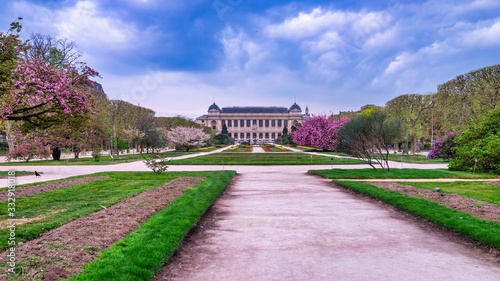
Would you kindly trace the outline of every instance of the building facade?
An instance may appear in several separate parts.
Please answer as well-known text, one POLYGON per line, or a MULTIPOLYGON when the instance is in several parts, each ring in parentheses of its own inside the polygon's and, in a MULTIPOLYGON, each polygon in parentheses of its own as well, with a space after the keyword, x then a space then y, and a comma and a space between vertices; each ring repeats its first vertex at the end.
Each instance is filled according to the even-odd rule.
POLYGON ((218 134, 222 132, 222 127, 226 125, 228 132, 228 136, 234 139, 236 143, 246 142, 253 143, 268 143, 273 142, 282 135, 283 130, 286 126, 289 132, 292 126, 302 123, 305 119, 310 118, 308 107, 303 115, 300 106, 295 103, 289 108, 283 107, 225 107, 221 109, 214 103, 209 107, 207 115, 200 116, 195 121, 202 126, 210 127, 218 134))

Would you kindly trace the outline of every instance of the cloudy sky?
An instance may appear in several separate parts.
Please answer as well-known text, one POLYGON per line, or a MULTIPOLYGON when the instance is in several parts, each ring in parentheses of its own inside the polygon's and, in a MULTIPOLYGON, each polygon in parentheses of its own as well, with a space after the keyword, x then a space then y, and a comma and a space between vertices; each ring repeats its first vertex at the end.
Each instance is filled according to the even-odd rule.
POLYGON ((10 22, 23 16, 23 35, 26 39, 31 32, 46 34, 73 40, 84 54, 82 60, 101 73, 102 79, 98 79, 110 98, 126 100, 155 110, 158 116, 182 115, 193 118, 206 113, 209 105, 215 100, 219 106, 291 106, 295 100, 303 108, 308 105, 312 113, 326 113, 357 109, 366 104, 383 105, 389 100, 399 95, 409 93, 426 93, 435 91, 438 85, 458 75, 483 67, 500 63, 500 0, 403 0, 279 1, 257 0, 138 0, 20 1, 4 0, 0 12, 0 30, 6 31, 10 22))

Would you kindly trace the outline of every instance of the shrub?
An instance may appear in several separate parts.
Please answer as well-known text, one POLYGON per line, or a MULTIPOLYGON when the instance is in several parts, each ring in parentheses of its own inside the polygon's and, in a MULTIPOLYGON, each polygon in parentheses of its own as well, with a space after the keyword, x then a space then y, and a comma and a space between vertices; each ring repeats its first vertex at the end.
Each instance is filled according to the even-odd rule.
POLYGON ((481 172, 492 172, 500 175, 500 108, 496 108, 489 112, 481 122, 473 121, 469 128, 456 138, 458 145, 455 149, 456 157, 450 160, 449 168, 452 170, 460 170, 465 171, 472 170, 476 166, 476 171, 481 172))
POLYGON ((453 148, 457 147, 456 138, 461 133, 449 133, 444 137, 436 140, 432 147, 427 156, 428 159, 432 159, 441 158, 445 160, 452 159, 456 157, 456 153, 453 148))
POLYGON ((168 165, 166 164, 171 160, 167 160, 167 155, 163 154, 152 154, 148 156, 143 155, 144 161, 147 167, 151 169, 154 173, 159 175, 160 174, 168 169, 168 165))

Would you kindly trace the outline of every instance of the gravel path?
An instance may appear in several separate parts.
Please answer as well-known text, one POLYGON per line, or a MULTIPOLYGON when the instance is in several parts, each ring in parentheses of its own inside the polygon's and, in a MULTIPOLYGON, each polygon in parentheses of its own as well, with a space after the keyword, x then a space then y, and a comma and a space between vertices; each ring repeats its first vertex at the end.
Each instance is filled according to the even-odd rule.
POLYGON ((493 258, 485 257, 465 246, 451 241, 450 237, 440 232, 434 232, 394 210, 346 192, 331 183, 327 183, 315 176, 297 173, 283 169, 280 174, 269 171, 257 171, 240 174, 213 207, 209 216, 199 223, 199 228, 184 244, 177 255, 153 280, 397 280, 500 280, 500 267, 493 258))

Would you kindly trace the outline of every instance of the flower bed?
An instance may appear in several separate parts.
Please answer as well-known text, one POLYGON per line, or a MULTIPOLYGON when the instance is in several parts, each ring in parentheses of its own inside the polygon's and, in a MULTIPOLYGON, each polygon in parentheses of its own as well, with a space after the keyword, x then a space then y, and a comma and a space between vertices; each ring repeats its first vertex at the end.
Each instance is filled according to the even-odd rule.
POLYGON ((246 151, 248 151, 252 150, 252 145, 246 147, 246 151))
POLYGON ((200 151, 203 151, 204 150, 216 148, 215 146, 209 146, 211 147, 205 147, 199 148, 196 150, 200 151))
POLYGON ((263 145, 261 145, 262 148, 267 151, 271 151, 271 148, 267 146, 263 145))
POLYGON ((233 151, 241 147, 240 146, 239 144, 238 146, 234 146, 234 147, 228 149, 229 151, 233 151))

